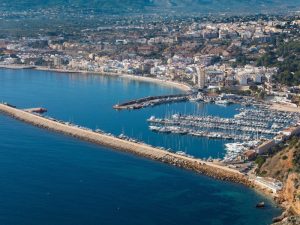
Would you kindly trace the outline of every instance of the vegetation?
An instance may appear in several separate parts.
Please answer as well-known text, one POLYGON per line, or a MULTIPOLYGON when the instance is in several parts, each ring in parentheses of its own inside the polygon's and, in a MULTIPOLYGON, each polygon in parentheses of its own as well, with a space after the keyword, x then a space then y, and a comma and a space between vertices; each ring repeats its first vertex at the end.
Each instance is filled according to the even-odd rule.
MULTIPOLYGON (((295 176, 295 174, 297 178, 300 173, 300 141, 299 137, 295 136, 289 140, 277 145, 268 152, 268 156, 258 156, 255 161, 257 165, 256 173, 258 176, 271 177, 281 181, 285 183, 290 176, 295 176)), ((297 190, 300 185, 300 176, 298 180, 293 177, 293 182, 297 190)))
POLYGON ((300 152, 299 143, 298 143, 295 151, 293 157, 293 162, 295 169, 296 172, 300 173, 300 152))
POLYGON ((255 162, 258 166, 258 168, 262 168, 261 167, 264 163, 266 160, 263 156, 258 156, 255 161, 255 162))
POLYGON ((295 86, 300 84, 300 41, 295 41, 287 42, 281 41, 278 45, 276 51, 270 50, 257 60, 257 66, 265 66, 269 67, 271 66, 275 66, 279 68, 279 72, 275 79, 277 82, 290 86, 295 86))
MULTIPOLYGON (((242 90, 234 90, 227 88, 223 88, 222 91, 222 93, 231 94, 235 94, 245 96, 250 96, 251 94, 251 90, 244 90, 246 91, 242 90)), ((220 91, 219 93, 221 93, 220 91)))
POLYGON ((262 100, 265 98, 266 94, 267 93, 263 90, 260 90, 256 85, 254 86, 250 86, 251 94, 253 96, 257 98, 255 99, 262 100))

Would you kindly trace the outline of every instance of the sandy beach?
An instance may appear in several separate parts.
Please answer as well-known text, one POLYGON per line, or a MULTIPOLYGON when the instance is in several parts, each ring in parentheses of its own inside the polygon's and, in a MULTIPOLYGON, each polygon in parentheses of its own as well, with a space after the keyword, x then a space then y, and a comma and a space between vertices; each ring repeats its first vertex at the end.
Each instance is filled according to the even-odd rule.
POLYGON ((283 111, 292 112, 300 113, 300 108, 298 107, 292 107, 290 106, 277 103, 275 103, 271 105, 270 108, 270 109, 275 110, 283 111))
POLYGON ((136 75, 122 73, 102 72, 85 71, 79 70, 72 70, 56 69, 52 69, 47 67, 39 66, 14 65, 0 65, 0 69, 32 69, 42 71, 50 71, 60 73, 69 73, 88 74, 99 75, 110 76, 114 76, 128 79, 141 81, 145 82, 149 82, 165 86, 176 88, 185 92, 188 92, 192 90, 192 89, 189 85, 181 83, 174 81, 167 80, 163 80, 156 78, 151 77, 147 77, 136 75))
POLYGON ((111 76, 115 76, 123 78, 141 81, 154 83, 165 86, 173 87, 181 90, 185 92, 191 91, 191 87, 185 84, 173 81, 157 79, 158 78, 147 77, 129 74, 120 73, 104 72, 99 72, 71 70, 57 69, 53 69, 45 67, 39 67, 41 66, 33 68, 36 70, 45 71, 51 71, 61 73, 70 73, 89 74, 100 75, 111 76))

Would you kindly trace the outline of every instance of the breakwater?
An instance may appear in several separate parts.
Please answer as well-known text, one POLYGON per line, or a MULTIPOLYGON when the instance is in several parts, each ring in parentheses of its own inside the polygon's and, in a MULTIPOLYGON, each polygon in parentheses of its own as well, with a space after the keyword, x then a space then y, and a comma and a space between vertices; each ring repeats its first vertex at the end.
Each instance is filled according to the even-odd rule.
POLYGON ((83 140, 118 150, 134 154, 143 157, 169 164, 179 167, 195 171, 196 172, 213 177, 217 179, 240 183, 251 187, 254 185, 247 177, 236 170, 220 165, 213 163, 191 158, 147 145, 143 143, 136 143, 111 136, 84 129, 74 125, 71 125, 45 118, 41 116, 24 111, 4 104, 0 104, 0 111, 16 119, 26 122, 35 126, 61 133, 83 140))
POLYGON ((146 107, 153 106, 161 104, 169 103, 174 102, 187 101, 190 95, 191 94, 178 94, 176 95, 171 95, 157 96, 153 96, 142 98, 136 100, 132 100, 124 103, 114 105, 113 108, 118 110, 129 109, 138 109, 146 107))

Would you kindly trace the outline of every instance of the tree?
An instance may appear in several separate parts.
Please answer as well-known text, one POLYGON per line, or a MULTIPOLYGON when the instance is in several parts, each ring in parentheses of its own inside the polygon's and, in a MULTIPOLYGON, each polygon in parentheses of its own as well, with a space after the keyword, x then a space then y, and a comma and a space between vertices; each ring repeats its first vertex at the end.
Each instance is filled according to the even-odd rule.
POLYGON ((265 162, 265 158, 261 156, 257 156, 256 160, 255 161, 255 162, 258 166, 258 168, 262 168, 261 167, 264 163, 265 162))
POLYGON ((265 98, 265 91, 261 90, 258 94, 258 98, 262 100, 265 98))

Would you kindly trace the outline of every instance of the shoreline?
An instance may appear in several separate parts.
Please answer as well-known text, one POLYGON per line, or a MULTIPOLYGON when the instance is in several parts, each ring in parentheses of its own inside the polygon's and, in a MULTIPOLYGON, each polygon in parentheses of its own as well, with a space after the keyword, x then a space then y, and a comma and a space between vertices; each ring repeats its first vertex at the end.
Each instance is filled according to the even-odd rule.
POLYGON ((129 74, 123 73, 103 72, 88 71, 78 70, 72 70, 56 69, 52 69, 47 67, 39 66, 33 66, 13 65, 0 65, 1 70, 2 69, 30 69, 40 71, 44 71, 62 73, 69 74, 67 73, 85 74, 98 75, 107 76, 111 76, 123 78, 140 81, 152 83, 160 85, 165 86, 176 88, 184 92, 188 92, 192 90, 192 88, 186 84, 181 83, 179 82, 166 80, 162 80, 157 78, 140 76, 136 75, 129 74))
POLYGON ((293 112, 300 113, 300 108, 298 107, 290 107, 292 106, 277 103, 273 103, 269 108, 273 110, 275 110, 287 112, 293 112))
MULTIPOLYGON (((111 142, 102 141, 97 139, 89 138, 88 135, 82 136, 75 133, 63 131, 54 126, 55 127, 49 127, 42 123, 37 123, 29 119, 24 118, 17 113, 16 114, 3 109, 4 105, 0 103, 0 114, 1 112, 18 120, 25 122, 34 126, 60 133, 85 141, 110 148, 110 149, 128 153, 141 157, 157 161, 196 172, 196 173, 211 177, 219 180, 242 184, 273 200, 276 205, 284 210, 287 209, 277 201, 277 195, 271 192, 267 189, 255 183, 254 180, 234 169, 229 168, 226 166, 219 165, 199 159, 196 159, 183 156, 177 154, 144 144, 139 144, 128 141, 122 140, 118 138, 96 133, 97 135, 101 135, 101 139, 104 138, 104 139, 108 138, 111 142), (127 144, 134 145, 127 149, 127 144), (139 151, 146 148, 146 152, 139 151), (154 154, 147 151, 154 151, 154 154), (132 147, 137 148, 133 151, 132 147)), ((160 85, 173 87, 181 90, 185 92, 191 91, 191 88, 187 85, 171 81, 164 81, 156 78, 137 76, 129 74, 110 73, 104 72, 77 71, 57 69, 52 69, 44 67, 13 67, 9 68, 0 66, 0 68, 9 69, 29 69, 43 71, 62 73, 68 74, 69 73, 75 73, 85 75, 90 75, 112 76, 134 80, 154 83, 160 85)), ((29 113, 32 116, 53 122, 54 121, 29 113)), ((64 124, 58 123, 59 126, 64 124)), ((68 127, 70 125, 63 125, 68 127)))
POLYGON ((124 152, 131 153, 135 155, 169 164, 194 171, 220 180, 224 180, 242 184, 251 187, 255 185, 250 181, 247 176, 234 169, 211 162, 207 162, 202 160, 188 157, 154 147, 151 146, 144 143, 137 143, 125 140, 102 133, 98 133, 88 129, 64 123, 59 122, 19 109, 14 108, 4 104, 0 104, 0 112, 18 120, 22 121, 34 126, 53 131, 77 138, 78 139, 96 144, 124 152))
POLYGON ((102 133, 100 133, 74 125, 58 122, 55 120, 50 119, 19 109, 0 103, 0 113, 4 114, 18 120, 40 128, 52 131, 84 141, 109 148, 109 149, 134 155, 140 157, 167 164, 184 169, 219 180, 240 184, 252 189, 253 190, 274 201, 274 204, 286 211, 286 208, 277 201, 277 195, 259 185, 250 177, 224 165, 216 164, 218 163, 204 161, 200 159, 184 156, 142 143, 137 143, 122 139, 102 133))

